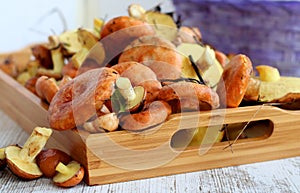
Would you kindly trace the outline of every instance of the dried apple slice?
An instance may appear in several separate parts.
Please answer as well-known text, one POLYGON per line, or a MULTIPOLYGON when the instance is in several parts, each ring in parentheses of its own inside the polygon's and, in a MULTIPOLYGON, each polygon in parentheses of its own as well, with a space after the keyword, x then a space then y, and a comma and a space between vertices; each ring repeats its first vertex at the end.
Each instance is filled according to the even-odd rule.
POLYGON ((261 81, 258 79, 251 77, 245 94, 243 99, 246 101, 258 101, 259 97, 260 87, 261 81))

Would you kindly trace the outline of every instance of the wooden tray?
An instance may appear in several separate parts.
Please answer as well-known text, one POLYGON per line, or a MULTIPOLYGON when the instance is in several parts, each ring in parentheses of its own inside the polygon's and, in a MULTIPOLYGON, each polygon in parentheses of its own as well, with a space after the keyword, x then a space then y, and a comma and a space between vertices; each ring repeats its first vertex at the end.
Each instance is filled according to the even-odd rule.
MULTIPOLYGON (((47 147, 53 147, 58 148, 67 152, 75 159, 83 164, 86 170, 86 183, 90 185, 103 184, 147 178, 202 170, 277 159, 291 157, 300 155, 300 111, 293 111, 283 110, 276 107, 266 106, 251 106, 238 108, 218 110, 195 113, 188 113, 172 115, 172 117, 160 127, 155 128, 148 132, 140 133, 132 133, 125 131, 120 131, 102 134, 88 134, 78 130, 60 131, 54 131, 53 135, 47 143, 47 147), (186 129, 201 126, 220 124, 220 120, 225 124, 230 124, 250 121, 255 113, 257 113, 253 120, 269 120, 272 124, 272 129, 270 133, 261 137, 238 140, 233 146, 233 153, 230 148, 224 149, 229 143, 225 142, 216 143, 212 146, 191 147, 181 150, 171 148, 170 141, 173 134, 180 129, 186 129)), ((48 127, 47 114, 47 106, 38 98, 21 85, 0 70, 0 108, 5 112, 23 128, 26 132, 30 133, 35 126, 44 126, 48 127)))

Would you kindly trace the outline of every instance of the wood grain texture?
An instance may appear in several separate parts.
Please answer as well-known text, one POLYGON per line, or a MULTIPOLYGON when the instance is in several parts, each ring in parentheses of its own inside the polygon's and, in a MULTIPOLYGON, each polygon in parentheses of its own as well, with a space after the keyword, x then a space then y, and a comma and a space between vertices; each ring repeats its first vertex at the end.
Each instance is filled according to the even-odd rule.
MULTIPOLYGON (((176 174, 244 164, 291 157, 300 155, 300 111, 288 111, 269 106, 252 106, 232 109, 209 111, 203 111, 199 113, 188 113, 172 115, 169 120, 162 125, 149 131, 138 133, 133 133, 125 131, 112 132, 107 134, 82 134, 81 130, 55 131, 46 146, 58 148, 68 153, 75 159, 84 165, 87 172, 86 181, 89 185, 104 184, 176 174), (273 123, 274 129, 270 137, 265 137, 252 139, 238 140, 234 147, 234 154, 229 149, 225 150, 224 149, 228 142, 223 142, 215 144, 207 149, 200 147, 189 147, 181 151, 176 151, 170 147, 171 136, 178 130, 210 125, 227 124, 246 122, 252 119, 255 120, 269 120, 273 123), (257 112, 257 116, 253 117, 257 112)), ((0 71, 0 88, 5 91, 0 97, 0 108, 22 127, 29 134, 35 126, 44 126, 48 127, 47 114, 47 106, 43 103, 34 95, 0 71)))
MULTIPOLYGON (((43 177, 39 179, 31 181, 22 181, 15 176, 7 169, 0 172, 0 192, 6 193, 11 192, 17 193, 30 192, 39 192, 76 193, 80 192, 91 193, 132 192, 141 193, 166 192, 170 193, 221 192, 254 193, 269 192, 280 193, 284 192, 289 193, 295 193, 300 192, 300 156, 296 157, 257 163, 231 167, 226 167, 215 169, 180 174, 125 182, 93 186, 89 186, 83 182, 77 186, 70 189, 64 189, 54 186, 51 180, 43 177)), ((0 109, 0 148, 15 143, 23 144, 29 135, 0 109)))
POLYGON ((87 139, 86 144, 98 157, 92 154, 88 156, 90 166, 97 162, 99 157, 109 162, 107 163, 101 163, 100 167, 91 168, 89 180, 89 184, 108 183, 152 177, 196 171, 258 162, 296 156, 300 155, 300 136, 299 138, 300 125, 299 112, 291 112, 268 106, 264 107, 250 107, 235 109, 228 109, 223 123, 233 123, 242 122, 250 120, 257 110, 260 110, 254 120, 263 120, 270 119, 274 125, 274 129, 272 134, 269 138, 239 140, 233 147, 234 151, 233 155, 229 149, 226 150, 222 149, 227 146, 227 142, 223 142, 216 144, 210 148, 208 152, 199 156, 199 147, 190 147, 171 158, 172 150, 167 148, 160 151, 139 152, 142 148, 153 149, 170 140, 170 136, 177 130, 178 120, 186 122, 187 125, 182 125, 183 128, 195 127, 208 124, 211 114, 206 112, 198 114, 193 113, 172 118, 167 122, 156 133, 149 135, 139 135, 126 132, 115 133, 111 133, 107 136, 99 135, 90 135, 87 139), (121 144, 123 148, 136 150, 132 152, 123 151, 110 142, 111 138, 115 144, 121 144), (203 120, 197 125, 193 125, 193 116, 203 120), (138 172, 139 164, 147 169, 138 172), (152 164, 141 164, 141 162, 149 160, 152 164), (119 163, 123 163, 116 167, 111 166, 119 163), (119 167, 131 168, 125 170, 119 167), (139 153, 143 154, 141 156, 135 155, 139 153), (151 169, 153 163, 156 167, 151 169), (140 147, 137 151, 136 146, 140 147), (128 165, 124 164, 127 160, 128 165), (105 159, 106 154, 108 159, 105 159))

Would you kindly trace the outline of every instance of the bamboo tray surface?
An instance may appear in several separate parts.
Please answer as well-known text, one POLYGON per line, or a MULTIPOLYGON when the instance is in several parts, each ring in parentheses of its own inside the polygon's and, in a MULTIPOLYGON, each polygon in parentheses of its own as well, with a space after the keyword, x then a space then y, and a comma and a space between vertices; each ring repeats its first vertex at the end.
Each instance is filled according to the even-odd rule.
MULTIPOLYGON (((52 136, 47 143, 47 147, 58 148, 68 153, 75 159, 83 164, 87 173, 85 181, 89 185, 103 184, 168 175, 243 164, 283 158, 296 156, 300 156, 300 111, 292 111, 270 106, 248 106, 239 108, 177 114, 173 115, 162 125, 145 132, 135 133, 124 131, 118 131, 109 133, 91 134, 76 129, 65 131, 54 131, 52 136), (228 144, 228 141, 213 144, 197 146, 191 146, 181 149, 176 149, 171 147, 170 142, 172 137, 178 130, 210 125, 242 123, 250 120, 257 121, 269 121, 272 126, 271 132, 267 135, 255 138, 243 139, 239 140, 232 146, 233 152, 230 148, 224 149, 228 144)), ((49 127, 47 119, 47 106, 37 97, 13 79, 0 70, 0 88, 2 91, 0 97, 0 108, 5 112, 23 128, 26 132, 31 133, 32 129, 37 126, 42 126, 49 127)), ((212 128, 210 132, 214 132, 212 128)))

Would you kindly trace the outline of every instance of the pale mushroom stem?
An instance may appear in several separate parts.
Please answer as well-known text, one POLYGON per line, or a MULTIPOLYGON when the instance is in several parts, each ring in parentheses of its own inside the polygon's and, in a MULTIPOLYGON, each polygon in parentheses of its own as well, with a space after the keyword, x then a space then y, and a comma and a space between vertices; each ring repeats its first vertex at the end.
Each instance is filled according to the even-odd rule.
POLYGON ((5 148, 1 148, 0 151, 0 160, 4 160, 6 158, 5 153, 5 148))
POLYGON ((119 77, 116 81, 116 85, 118 88, 123 97, 128 101, 132 101, 136 98, 136 94, 133 88, 129 79, 124 77, 119 77))
POLYGON ((51 54, 53 63, 53 72, 55 73, 59 73, 61 72, 64 65, 64 57, 62 53, 62 48, 61 47, 51 50, 51 54))
POLYGON ((58 36, 49 36, 49 40, 51 49, 50 48, 51 53, 51 57, 53 62, 53 70, 51 70, 55 73, 59 73, 61 72, 64 65, 64 56, 63 56, 61 43, 58 36))
POLYGON ((67 174, 69 172, 69 168, 61 162, 59 162, 55 169, 56 171, 63 174, 67 174))
POLYGON ((22 160, 32 162, 44 147, 47 141, 51 135, 52 134, 52 130, 47 128, 37 127, 36 127, 31 134, 25 143, 23 147, 19 153, 19 155, 22 160))

